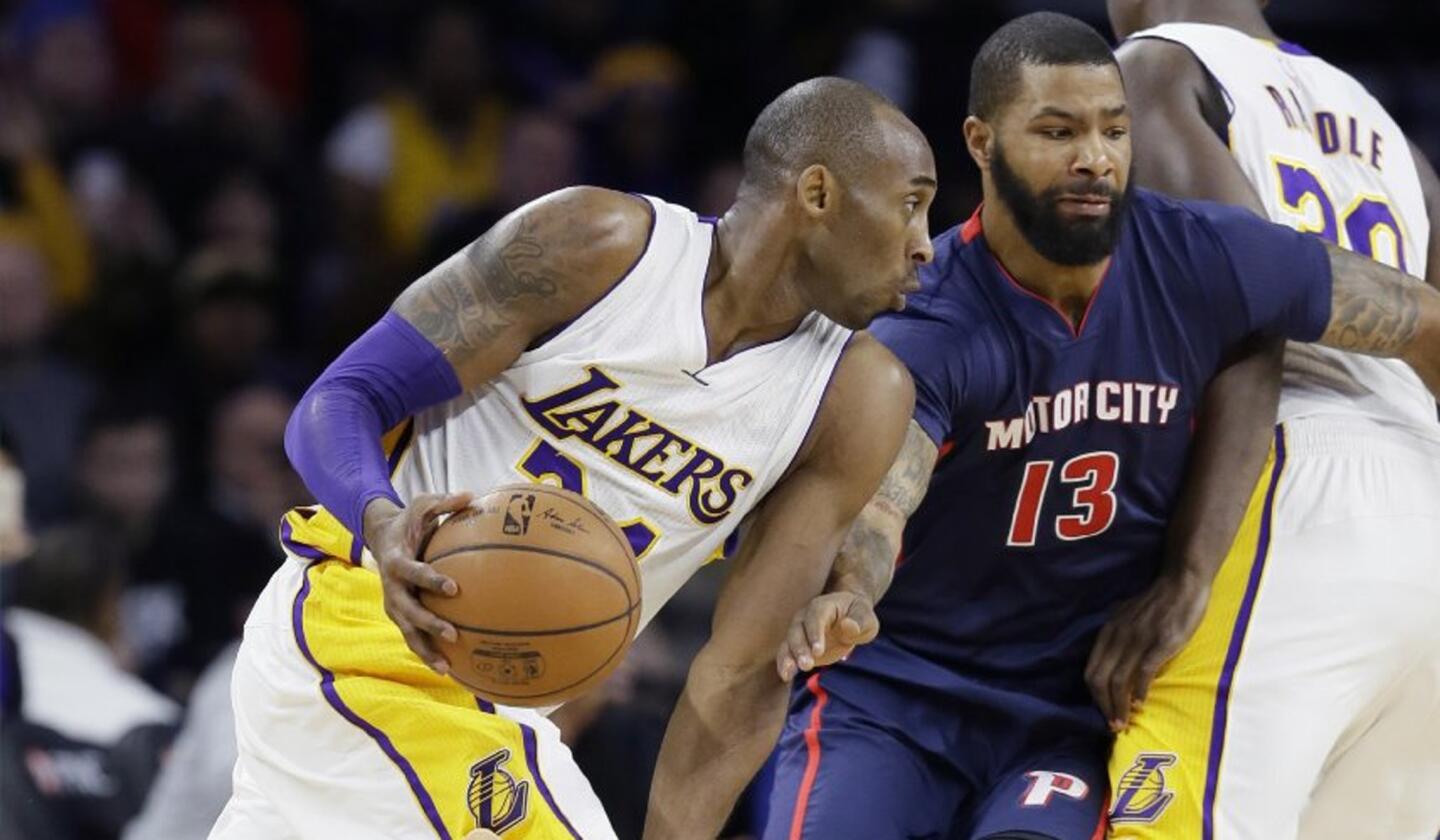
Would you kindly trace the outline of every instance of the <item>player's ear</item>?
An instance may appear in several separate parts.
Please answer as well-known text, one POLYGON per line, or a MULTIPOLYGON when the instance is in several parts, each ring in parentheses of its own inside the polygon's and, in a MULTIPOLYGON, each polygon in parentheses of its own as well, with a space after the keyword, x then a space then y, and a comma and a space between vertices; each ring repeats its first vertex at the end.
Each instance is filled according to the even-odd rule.
POLYGON ((797 198, 802 208, 807 215, 814 217, 833 211, 839 199, 838 183, 828 168, 821 164, 812 164, 802 171, 796 183, 797 198))
POLYGON ((972 115, 967 117, 963 125, 963 129, 967 150, 981 170, 988 171, 993 150, 994 134, 992 127, 986 122, 972 115))

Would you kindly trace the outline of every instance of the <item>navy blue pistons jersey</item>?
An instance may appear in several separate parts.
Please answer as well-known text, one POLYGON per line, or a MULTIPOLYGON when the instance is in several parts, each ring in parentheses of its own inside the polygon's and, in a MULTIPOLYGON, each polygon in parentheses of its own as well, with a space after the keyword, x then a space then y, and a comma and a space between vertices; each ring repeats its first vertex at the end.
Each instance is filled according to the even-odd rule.
POLYGON ((1017 284, 988 249, 979 216, 937 237, 934 263, 921 270, 922 287, 902 313, 883 316, 870 329, 909 367, 917 387, 916 419, 942 452, 927 495, 908 525, 893 585, 878 606, 883 631, 876 643, 859 649, 838 671, 861 672, 952 696, 976 691, 1018 693, 1065 705, 1088 703, 1082 669, 1097 633, 1117 602, 1140 592, 1158 572, 1165 529, 1185 472, 1197 408, 1208 380, 1247 337, 1260 332, 1311 342, 1323 334, 1330 312, 1330 269, 1323 243, 1235 208, 1203 202, 1182 202, 1137 189, 1111 261, 1077 329, 1050 304, 1017 284))

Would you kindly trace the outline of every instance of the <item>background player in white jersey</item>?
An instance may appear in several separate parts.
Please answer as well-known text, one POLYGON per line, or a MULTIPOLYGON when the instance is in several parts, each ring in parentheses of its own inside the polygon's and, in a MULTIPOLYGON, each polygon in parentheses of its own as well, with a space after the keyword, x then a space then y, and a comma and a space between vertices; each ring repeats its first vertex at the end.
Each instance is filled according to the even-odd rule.
MULTIPOLYGON (((1284 349, 1284 390, 1280 392, 1279 352, 1261 352, 1228 385, 1228 410, 1214 429, 1232 444, 1193 466, 1192 486, 1212 500, 1212 519, 1245 520, 1228 555, 1214 546, 1177 558, 1151 591, 1121 612, 1102 634, 1088 673, 1103 711, 1123 727, 1112 760, 1112 836, 1183 838, 1432 838, 1440 821, 1440 588, 1440 430, 1432 397, 1405 365, 1308 346, 1284 349), (1278 479, 1250 490, 1273 435, 1278 479), (1270 431, 1278 392, 1280 430, 1270 431), (1142 696, 1145 705, 1130 719, 1131 702, 1142 696)), ((1257 0, 1110 0, 1109 9, 1118 37, 1131 38, 1118 52, 1134 114, 1137 180, 1176 194, 1232 202, 1440 284, 1440 240, 1432 229, 1440 194, 1433 170, 1379 104, 1353 78, 1270 31, 1257 0)), ((1175 523, 1172 541, 1184 539, 1187 523, 1175 523)))
POLYGON ((526 205, 410 287, 383 319, 327 369, 298 407, 286 440, 293 461, 324 507, 292 511, 280 529, 290 560, 274 577, 249 620, 233 680, 239 748, 234 796, 212 837, 461 837, 479 825, 509 838, 614 837, 601 807, 550 723, 534 711, 490 706, 446 679, 428 636, 455 632, 418 602, 417 589, 453 594, 455 585, 415 558, 422 535, 440 513, 464 507, 468 493, 528 476, 582 489, 618 520, 636 517, 629 532, 641 554, 645 619, 752 514, 715 613, 712 638, 695 659, 659 758, 646 837, 713 837, 780 729, 787 691, 769 665, 790 614, 820 590, 847 525, 870 497, 900 446, 912 402, 911 384, 895 358, 858 329, 884 309, 899 308, 931 250, 925 216, 936 186, 932 153, 914 125, 881 97, 853 82, 822 78, 793 87, 763 110, 746 139, 744 180, 734 207, 716 221, 660 201, 580 187, 526 205))

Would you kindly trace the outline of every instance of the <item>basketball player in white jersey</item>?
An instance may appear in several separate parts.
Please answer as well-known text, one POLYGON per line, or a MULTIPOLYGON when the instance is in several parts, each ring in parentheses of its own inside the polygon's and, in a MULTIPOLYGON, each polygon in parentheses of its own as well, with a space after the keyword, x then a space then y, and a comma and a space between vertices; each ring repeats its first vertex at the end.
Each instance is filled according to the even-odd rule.
MULTIPOLYGON (((1172 523, 1171 543, 1191 543, 1149 592, 1120 612, 1101 635, 1088 674, 1099 704, 1120 731, 1111 763, 1111 837, 1222 840, 1308 838, 1433 838, 1440 823, 1440 435, 1433 398, 1404 364, 1312 346, 1261 349, 1211 390, 1211 446, 1198 444, 1190 488, 1210 500, 1193 521, 1172 523), (1251 490, 1272 437, 1277 480, 1251 490), (1240 531, 1228 553, 1194 533, 1233 534, 1240 531), (1280 426, 1272 432, 1277 394, 1280 426)), ((1129 39, 1118 51, 1134 121, 1137 182, 1175 194, 1237 203, 1440 286, 1440 237, 1431 225, 1440 209, 1440 187, 1432 169, 1375 99, 1351 76, 1271 32, 1262 14, 1264 0, 1109 0, 1116 35, 1129 39)))
POLYGON ((584 187, 561 191, 519 209, 405 291, 385 318, 347 349, 310 389, 291 421, 286 449, 323 506, 292 511, 280 526, 289 560, 273 578, 249 619, 233 681, 239 749, 233 797, 212 838, 460 838, 478 827, 511 838, 615 837, 600 804, 547 719, 533 710, 491 706, 450 681, 428 637, 452 635, 453 628, 420 606, 417 590, 453 595, 455 585, 415 558, 423 535, 439 514, 464 507, 472 492, 519 480, 552 481, 584 493, 623 525, 641 561, 644 624, 704 562, 719 555, 742 518, 748 522, 714 615, 713 635, 694 662, 659 758, 646 837, 690 839, 716 835, 739 789, 770 751, 782 722, 788 686, 776 678, 770 659, 793 613, 820 591, 848 525, 878 485, 905 435, 914 395, 903 366, 859 329, 881 310, 898 309, 931 253, 926 217, 936 184, 932 153, 915 126, 880 96, 853 82, 818 78, 789 89, 763 111, 746 138, 744 179, 734 206, 718 221, 657 200, 584 187), (677 800, 673 786, 701 793, 677 800))

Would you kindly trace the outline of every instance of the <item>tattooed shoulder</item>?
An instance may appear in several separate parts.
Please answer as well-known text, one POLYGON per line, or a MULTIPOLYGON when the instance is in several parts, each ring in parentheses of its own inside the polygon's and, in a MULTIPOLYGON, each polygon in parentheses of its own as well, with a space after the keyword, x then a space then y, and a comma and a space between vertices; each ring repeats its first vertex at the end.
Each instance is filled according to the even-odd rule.
POLYGON ((571 189, 545 197, 505 217, 485 234, 418 280, 398 298, 395 308, 461 369, 483 352, 489 352, 508 337, 510 345, 522 347, 535 336, 575 315, 612 285, 621 270, 614 266, 632 262, 644 246, 647 219, 637 218, 635 199, 601 190, 571 189))

